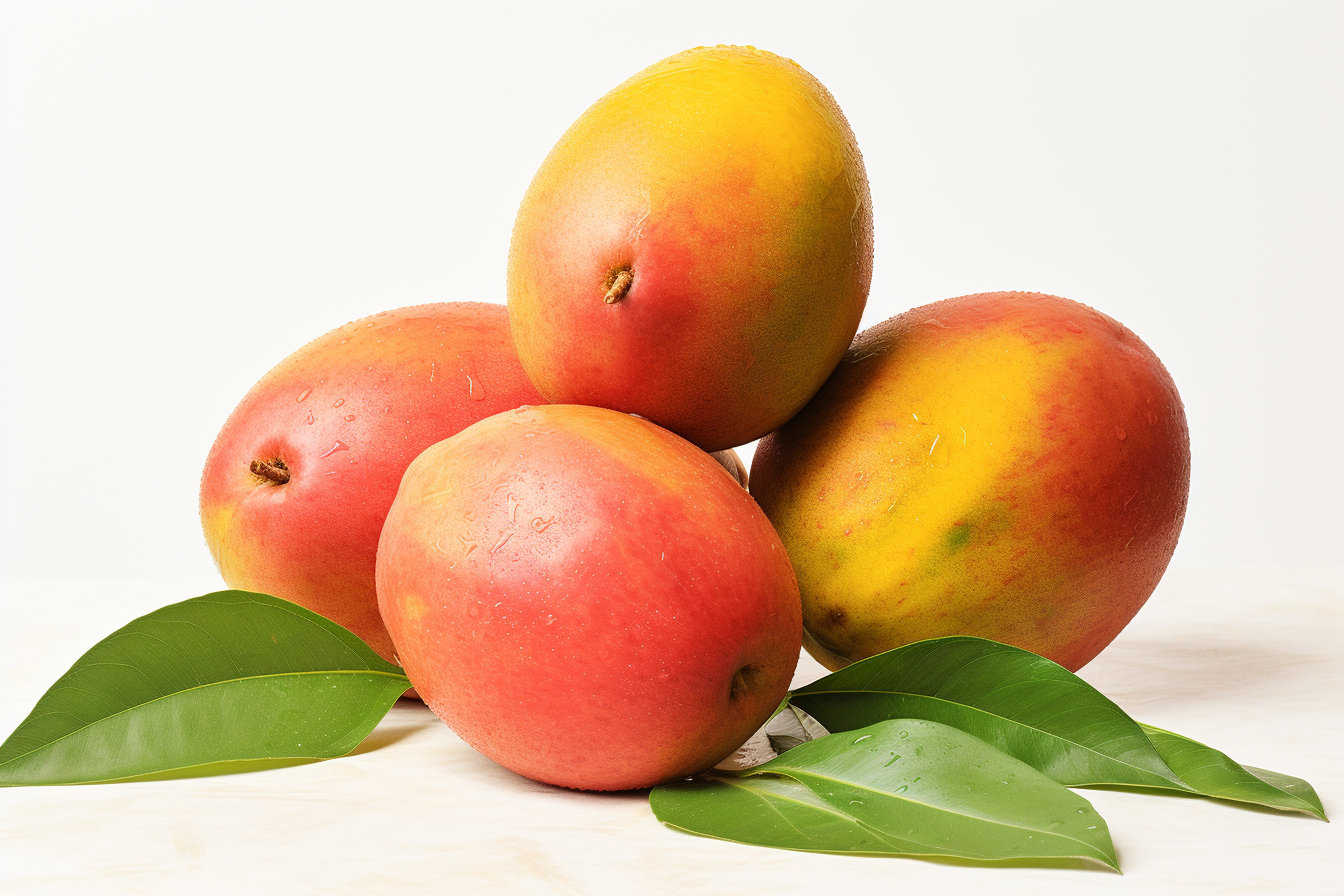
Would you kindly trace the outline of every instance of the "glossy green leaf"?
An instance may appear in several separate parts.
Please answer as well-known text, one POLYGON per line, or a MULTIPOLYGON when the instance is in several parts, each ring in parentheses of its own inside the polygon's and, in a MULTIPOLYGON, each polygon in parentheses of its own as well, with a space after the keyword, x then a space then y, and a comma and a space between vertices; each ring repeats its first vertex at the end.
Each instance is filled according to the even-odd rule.
POLYGON ((925 719, 892 720, 803 743, 777 758, 749 770, 660 786, 650 794, 654 815, 667 825, 697 834, 756 845, 819 852, 957 857, 985 861, 1079 858, 1119 867, 1106 825, 1088 802, 1039 772, 958 729, 925 719))
POLYGON ((832 731, 851 730, 888 718, 920 718, 938 721, 966 731, 1066 785, 1121 784, 1190 790, 1161 759, 1140 726, 1113 702, 1062 666, 1028 651, 985 639, 955 636, 916 642, 852 664, 792 693, 791 701, 832 731))
POLYGON ((1271 771, 1240 765, 1218 750, 1177 734, 1143 724, 1143 729, 1167 764, 1190 786, 1200 794, 1212 797, 1256 804, 1278 809, 1303 812, 1325 820, 1326 816, 1320 799, 1311 785, 1302 779, 1271 771))
POLYGON ((0 786, 97 782, 211 767, 237 771, 342 755, 356 747, 410 684, 398 667, 383 660, 351 632, 313 612, 271 596, 239 591, 222 591, 171 605, 136 619, 89 649, 42 697, 30 714, 0 747, 0 786))
POLYGON ((1168 789, 1325 816, 1308 782, 1271 772, 1251 772, 1216 751, 1182 737, 1138 724, 1113 702, 1064 667, 1028 651, 984 639, 956 636, 917 642, 862 660, 793 693, 790 701, 833 731, 856 729, 887 718, 925 718, 951 725, 978 737, 1068 786, 1113 785, 1168 789))

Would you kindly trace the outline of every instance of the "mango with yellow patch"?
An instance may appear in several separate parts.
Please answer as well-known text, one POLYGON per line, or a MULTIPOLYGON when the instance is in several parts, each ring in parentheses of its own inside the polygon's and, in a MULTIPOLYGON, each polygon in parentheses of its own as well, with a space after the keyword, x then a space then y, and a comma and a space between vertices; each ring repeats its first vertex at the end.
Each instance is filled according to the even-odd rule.
POLYGON ((1187 422, 1175 385, 1156 355, 1133 333, 1103 313, 1066 299, 1033 293, 1004 292, 965 296, 915 308, 861 333, 825 386, 798 416, 759 443, 751 469, 751 491, 779 531, 799 577, 809 651, 831 669, 919 639, 956 634, 984 636, 1035 651, 1076 671, 1117 635, 1153 592, 1175 549, 1187 502, 1190 462, 1187 422))
POLYGON ((606 94, 570 127, 539 168, 518 211, 509 254, 507 304, 521 362, 538 389, 549 401, 600 406, 642 415, 710 451, 747 443, 782 424, 814 394, 843 354, 858 328, 872 276, 872 222, 869 186, 855 138, 840 109, 824 86, 794 62, 747 46, 693 49, 653 65, 606 94))

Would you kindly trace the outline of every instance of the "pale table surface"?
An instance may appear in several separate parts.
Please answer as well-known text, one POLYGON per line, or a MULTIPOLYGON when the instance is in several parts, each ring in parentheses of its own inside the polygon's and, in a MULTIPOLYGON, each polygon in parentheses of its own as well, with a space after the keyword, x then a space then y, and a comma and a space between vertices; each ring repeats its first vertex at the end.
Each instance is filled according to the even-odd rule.
MULTIPOLYGON (((565 791, 520 779, 473 752, 421 705, 402 700, 359 749, 338 760, 240 775, 128 784, 0 789, 0 893, 81 893, 378 894, 499 892, 524 893, 954 893, 973 890, 992 893, 1344 893, 1344 831, 1340 824, 1202 799, 1109 790, 1080 790, 1108 820, 1124 874, 1080 868, 1037 868, 786 852, 695 837, 666 828, 652 817, 645 794, 596 795, 565 791)), ((1081 674, 1137 718, 1218 747, 1240 762, 1304 777, 1314 784, 1331 815, 1344 811, 1344 612, 1344 567, 1235 571, 1172 570, 1131 626, 1081 674)), ((130 619, 163 605, 221 587, 210 580, 193 582, 3 584, 4 625, 0 630, 0 736, 8 736, 50 684, 88 647, 130 619)), ((809 682, 824 671, 805 657, 795 683, 809 682)))

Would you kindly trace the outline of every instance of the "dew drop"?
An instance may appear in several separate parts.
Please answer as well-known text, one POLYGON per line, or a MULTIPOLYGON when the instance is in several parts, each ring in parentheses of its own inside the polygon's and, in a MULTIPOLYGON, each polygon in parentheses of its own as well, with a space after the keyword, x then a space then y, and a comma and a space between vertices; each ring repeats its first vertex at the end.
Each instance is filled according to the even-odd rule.
POLYGON ((332 408, 338 408, 345 404, 346 399, 340 398, 333 403, 332 408))
POLYGON ((356 415, 351 414, 344 417, 344 420, 348 422, 356 420, 356 415))
POLYGON ((856 739, 853 743, 856 744, 871 738, 873 735, 863 735, 856 739))
POLYGON ((1117 424, 1115 427, 1115 432, 1119 440, 1126 440, 1126 433, 1124 429, 1117 424))
POLYGON ((485 396, 483 385, 469 374, 467 375, 469 396, 472 400, 479 401, 483 400, 485 396))
POLYGON ((349 446, 339 440, 336 440, 332 447, 318 458, 323 459, 337 452, 349 450, 349 446))
POLYGON ((1075 333, 1082 333, 1084 329, 1070 319, 1066 324, 1067 329, 1075 333))
POLYGON ((1145 416, 1147 421, 1150 426, 1155 425, 1158 420, 1157 416, 1150 408, 1145 411, 1145 416))
POLYGON ((893 791, 897 794, 904 793, 908 790, 908 785, 902 785, 893 791))
POLYGON ((302 402, 308 397, 312 390, 309 388, 303 390, 298 396, 296 400, 298 402, 302 402))

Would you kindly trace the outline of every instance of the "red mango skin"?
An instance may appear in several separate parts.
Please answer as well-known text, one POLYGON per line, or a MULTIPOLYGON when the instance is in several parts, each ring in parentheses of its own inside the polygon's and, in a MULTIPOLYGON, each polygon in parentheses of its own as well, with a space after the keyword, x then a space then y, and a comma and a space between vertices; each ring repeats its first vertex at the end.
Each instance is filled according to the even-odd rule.
POLYGON ((595 405, 639 414, 712 451, 748 443, 782 424, 816 392, 857 332, 872 277, 872 204, 862 158, 845 117, 825 87, 793 61, 745 46, 693 49, 657 63, 609 92, 574 123, 541 164, 521 204, 512 236, 508 270, 508 305, 521 360, 540 392, 553 402, 595 405), (604 301, 618 272, 626 268, 633 279, 620 301, 604 301))
POLYGON ((462 739, 501 765, 535 780, 588 791, 640 788, 702 772, 732 753, 771 715, 786 694, 801 648, 801 611, 796 581, 778 536, 740 483, 708 454, 646 420, 600 408, 555 405, 520 409, 489 418, 428 449, 409 467, 382 533, 376 574, 380 607, 402 663, 421 697, 462 739))
POLYGON ((387 311, 349 323, 307 344, 272 369, 245 396, 220 431, 206 461, 200 487, 200 510, 206 541, 226 583, 233 588, 268 593, 307 607, 352 630, 386 659, 395 660, 392 644, 378 613, 374 576, 378 538, 405 469, 423 449, 490 415, 522 404, 543 403, 516 360, 504 305, 480 303, 438 303, 387 311), (292 478, 279 485, 249 471, 254 459, 282 460, 292 478))
POLYGON ((861 333, 824 388, 798 416, 759 443, 751 468, 751 491, 778 529, 799 575, 809 652, 831 669, 916 640, 947 635, 975 635, 1014 644, 1077 671, 1112 641, 1152 594, 1172 556, 1183 521, 1189 489, 1190 455, 1187 421, 1174 382, 1155 354, 1133 333, 1108 316, 1070 300, 1034 293, 1005 292, 964 296, 913 309, 861 333))

